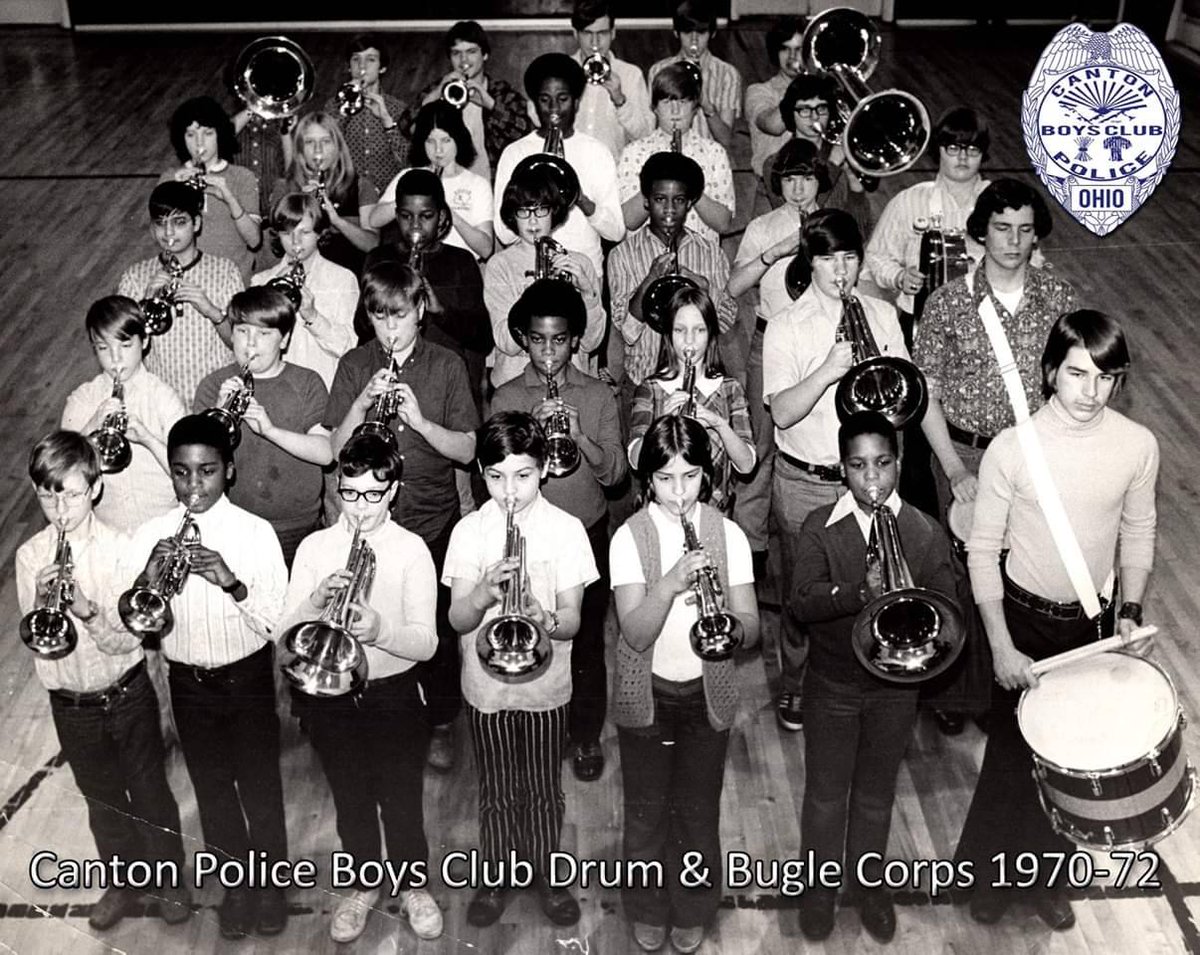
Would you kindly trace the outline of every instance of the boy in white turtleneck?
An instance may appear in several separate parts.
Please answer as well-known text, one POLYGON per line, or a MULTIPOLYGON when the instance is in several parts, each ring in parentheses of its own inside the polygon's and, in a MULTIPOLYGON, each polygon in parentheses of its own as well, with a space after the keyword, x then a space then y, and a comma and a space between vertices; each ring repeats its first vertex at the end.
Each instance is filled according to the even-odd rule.
MULTIPOLYGON (((1077 599, 1045 518, 1015 428, 1007 428, 991 443, 981 462, 968 559, 972 587, 991 647, 998 690, 993 696, 988 742, 977 788, 959 844, 958 858, 974 860, 978 886, 996 885, 995 853, 1073 851, 1073 845, 1054 833, 1039 805, 1029 748, 1020 735, 1015 710, 1020 690, 1038 684, 1031 663, 1107 635, 1113 628, 1111 593, 1100 594, 1108 604, 1098 619, 1089 619, 1077 599), (1012 548, 1002 568, 999 562, 1002 541, 1012 548)), ((1045 404, 1030 418, 1092 581, 1099 585, 1112 573, 1118 548, 1121 600, 1116 625, 1126 638, 1142 621, 1142 599, 1153 562, 1156 522, 1155 493, 1160 453, 1153 433, 1106 406, 1121 386, 1129 366, 1129 353, 1121 326, 1099 311, 1079 310, 1062 315, 1051 329, 1041 361, 1045 404)), ((1053 885, 1032 891, 1030 900, 1044 922, 1054 929, 1067 929, 1076 921, 1062 889, 1053 885)), ((1013 891, 977 890, 970 907, 974 919, 989 925, 1001 918, 1013 898, 1013 891)))

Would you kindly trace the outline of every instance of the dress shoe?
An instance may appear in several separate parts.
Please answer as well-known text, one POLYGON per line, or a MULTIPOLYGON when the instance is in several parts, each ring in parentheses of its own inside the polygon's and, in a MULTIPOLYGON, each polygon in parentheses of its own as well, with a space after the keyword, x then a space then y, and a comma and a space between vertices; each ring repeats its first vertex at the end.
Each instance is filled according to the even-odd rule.
POLYGON ((577 901, 566 888, 552 888, 543 880, 539 880, 537 884, 541 907, 544 913, 555 925, 568 926, 576 924, 580 917, 580 909, 577 901))
POLYGON ((696 952, 703 942, 705 931, 703 925, 687 928, 673 927, 670 933, 671 944, 675 951, 684 955, 696 952))
POLYGON ((160 918, 169 925, 179 924, 188 920, 192 914, 190 893, 186 886, 178 887, 164 887, 156 893, 160 918))
POLYGON ((227 889, 218 910, 220 934, 223 938, 231 940, 245 938, 254 927, 256 919, 256 898, 249 888, 227 889))
POLYGON ((654 925, 638 922, 633 922, 633 934, 636 943, 641 950, 647 952, 654 952, 660 950, 665 942, 668 928, 664 925, 654 925))
POLYGON ((508 899, 508 889, 501 887, 494 888, 482 887, 477 890, 468 907, 467 914, 467 919, 470 924, 477 927, 485 927, 494 924, 499 918, 506 906, 508 899))
POLYGON ((831 890, 810 888, 801 897, 799 911, 799 924, 804 937, 811 941, 820 941, 826 939, 832 932, 835 922, 836 895, 831 890))
POLYGON ((896 930, 896 917, 892 898, 890 892, 880 889, 864 891, 860 904, 860 919, 863 926, 873 938, 882 943, 891 942, 896 930))
POLYGON ((138 899, 138 893, 127 888, 110 887, 105 891, 97 902, 93 904, 88 921, 89 927, 101 931, 106 930, 117 924, 132 908, 138 899))
POLYGON ((935 710, 933 715, 937 727, 943 736, 957 736, 963 732, 965 725, 965 718, 962 713, 940 710, 935 710))
POLYGON ((427 762, 429 766, 440 772, 447 772, 453 768, 455 760, 455 736, 453 724, 447 724, 433 728, 427 758, 427 762))
POLYGON ((285 893, 283 889, 273 887, 259 890, 256 926, 257 934, 268 937, 280 934, 286 926, 288 915, 288 906, 285 893))
POLYGON ((580 743, 574 748, 573 761, 573 767, 576 777, 582 781, 594 781, 602 775, 605 763, 603 750, 598 742, 580 743))
POLYGON ((1036 892, 1033 897, 1033 904, 1036 912, 1043 922, 1053 930, 1060 931, 1069 929, 1075 925, 1076 919, 1069 901, 1065 894, 1061 890, 1053 889, 1048 889, 1043 891, 1036 892))
POLYGON ((972 918, 978 923, 987 925, 996 924, 1008 910, 1011 899, 1006 893, 992 889, 977 889, 971 899, 969 908, 972 918))

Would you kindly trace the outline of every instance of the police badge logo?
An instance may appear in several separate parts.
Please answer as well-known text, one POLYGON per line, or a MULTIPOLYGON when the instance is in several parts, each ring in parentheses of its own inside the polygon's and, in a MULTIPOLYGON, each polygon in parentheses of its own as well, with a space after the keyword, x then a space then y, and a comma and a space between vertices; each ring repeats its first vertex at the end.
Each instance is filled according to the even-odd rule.
POLYGON ((1097 33, 1076 22, 1060 30, 1043 52, 1023 97, 1022 122, 1026 147, 1037 174, 1050 193, 1079 222, 1098 236, 1105 236, 1127 220, 1149 197, 1166 173, 1175 153, 1180 127, 1179 96, 1160 53, 1142 30, 1122 23, 1106 33, 1097 33))

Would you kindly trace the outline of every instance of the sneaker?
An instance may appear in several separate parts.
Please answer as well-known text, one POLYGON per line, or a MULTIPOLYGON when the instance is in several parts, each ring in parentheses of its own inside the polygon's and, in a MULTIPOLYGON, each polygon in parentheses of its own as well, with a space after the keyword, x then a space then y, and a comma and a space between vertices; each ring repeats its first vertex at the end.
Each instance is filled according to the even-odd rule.
POLYGON ((433 728, 427 757, 427 762, 429 766, 441 772, 446 772, 453 768, 455 760, 455 735, 452 723, 433 728))
POLYGON ((188 920, 192 913, 190 892, 186 886, 172 887, 166 886, 156 892, 158 904, 159 914, 165 923, 173 925, 181 923, 188 920))
POLYGON ((688 928, 672 927, 670 934, 671 943, 676 952, 685 954, 696 952, 704 940, 704 926, 697 926, 688 928))
POLYGON ((335 942, 346 943, 356 940, 364 931, 370 912, 379 900, 380 889, 367 891, 357 890, 340 900, 334 911, 329 935, 335 942))
POLYGON ((93 904, 88 920, 89 925, 93 930, 103 931, 115 926, 124 916, 130 912, 138 897, 138 893, 130 889, 114 887, 107 888, 98 901, 93 904))
POLYGON ((667 927, 663 925, 652 925, 645 923, 633 922, 633 933, 636 943, 641 950, 648 952, 655 952, 662 948, 667 936, 667 927))
POLYGON ((573 769, 577 778, 582 781, 594 781, 602 775, 605 763, 604 754, 599 742, 580 743, 574 748, 573 759, 573 769))
POLYGON ((802 698, 799 693, 784 692, 779 695, 776 704, 776 712, 777 720, 781 727, 789 731, 795 732, 803 729, 803 713, 802 698))
POLYGON ((420 939, 434 939, 440 937, 443 931, 443 916, 439 906, 427 890, 418 888, 400 892, 400 903, 401 913, 407 917, 414 933, 420 939))

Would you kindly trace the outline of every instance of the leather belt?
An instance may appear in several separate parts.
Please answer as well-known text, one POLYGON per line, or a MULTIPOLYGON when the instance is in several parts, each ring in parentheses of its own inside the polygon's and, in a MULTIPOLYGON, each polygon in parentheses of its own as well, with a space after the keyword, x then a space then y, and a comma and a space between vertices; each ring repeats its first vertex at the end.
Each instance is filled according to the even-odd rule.
POLYGON ((760 316, 756 318, 756 322, 755 327, 756 331, 764 333, 767 329, 768 324, 768 320, 760 316))
POLYGON ((831 467, 809 463, 776 448, 776 454, 787 462, 800 470, 813 475, 820 480, 833 483, 842 483, 843 475, 840 467, 831 467))
POLYGON ((78 692, 65 689, 54 689, 49 691, 51 696, 62 704, 70 706, 87 707, 106 706, 114 700, 123 695, 128 686, 136 679, 145 672, 145 662, 143 659, 125 672, 115 683, 100 691, 78 692))
MULTIPOLYGON (((1004 578, 1004 595, 1026 609, 1052 619, 1069 620, 1086 619, 1087 615, 1080 601, 1064 603, 1056 602, 1032 593, 1018 586, 1005 573, 1004 578)), ((1107 611, 1109 604, 1101 595, 1100 600, 1103 610, 1107 611)))
POLYGON ((949 436, 957 443, 981 450, 986 449, 992 441, 992 437, 982 435, 962 429, 947 421, 946 423, 949 436))

